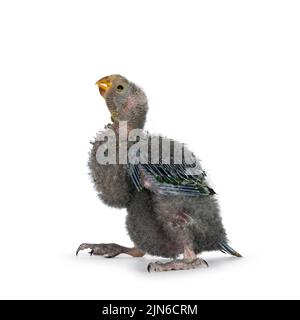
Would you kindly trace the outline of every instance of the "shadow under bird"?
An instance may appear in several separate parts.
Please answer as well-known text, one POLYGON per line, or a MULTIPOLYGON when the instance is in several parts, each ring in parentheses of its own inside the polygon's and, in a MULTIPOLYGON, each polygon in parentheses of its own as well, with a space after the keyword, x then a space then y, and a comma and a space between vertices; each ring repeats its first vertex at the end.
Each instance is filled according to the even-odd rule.
POLYGON ((91 244, 87 243, 81 244, 77 250, 76 254, 85 249, 90 249, 90 255, 100 255, 111 258, 123 253, 136 257, 141 257, 146 254, 163 257, 170 258, 169 262, 163 263, 158 261, 149 263, 147 271, 185 270, 208 266, 207 262, 196 255, 206 251, 220 251, 238 257, 242 256, 229 246, 225 230, 220 216, 218 203, 215 192, 208 184, 205 173, 201 168, 199 161, 184 145, 174 140, 156 135, 151 135, 143 129, 145 124, 148 107, 147 97, 142 89, 121 75, 112 75, 103 78, 96 82, 101 95, 104 99, 111 114, 111 123, 98 133, 92 147, 88 164, 95 188, 101 200, 109 206, 117 208, 127 208, 126 224, 129 235, 135 246, 131 248, 112 243, 91 244), (139 139, 135 140, 144 148, 147 143, 148 150, 143 160, 136 163, 126 163, 119 161, 121 157, 119 152, 125 152, 121 147, 126 142, 125 153, 130 153, 134 144, 129 135, 138 128, 147 139, 139 139), (98 158, 97 153, 99 149, 109 142, 102 138, 110 135, 112 131, 115 135, 116 149, 116 163, 102 163, 98 158), (175 162, 176 154, 175 150, 177 145, 185 147, 181 163, 175 162), (170 152, 165 154, 161 151, 164 144, 169 144, 170 152), (126 124, 126 135, 121 135, 121 124, 126 124), (158 155, 156 161, 151 160, 155 151, 158 155), (193 166, 190 159, 194 159, 193 166), (183 258, 178 257, 183 254, 183 258))

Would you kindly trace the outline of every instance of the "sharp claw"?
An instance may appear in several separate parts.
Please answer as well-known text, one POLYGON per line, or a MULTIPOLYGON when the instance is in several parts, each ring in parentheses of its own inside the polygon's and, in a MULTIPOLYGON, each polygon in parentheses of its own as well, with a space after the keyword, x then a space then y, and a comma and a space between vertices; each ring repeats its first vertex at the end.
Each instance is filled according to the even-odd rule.
POLYGON ((76 251, 76 256, 78 256, 78 254, 81 250, 81 244, 76 251))
POLYGON ((202 260, 206 265, 208 268, 209 266, 206 260, 202 259, 202 260))

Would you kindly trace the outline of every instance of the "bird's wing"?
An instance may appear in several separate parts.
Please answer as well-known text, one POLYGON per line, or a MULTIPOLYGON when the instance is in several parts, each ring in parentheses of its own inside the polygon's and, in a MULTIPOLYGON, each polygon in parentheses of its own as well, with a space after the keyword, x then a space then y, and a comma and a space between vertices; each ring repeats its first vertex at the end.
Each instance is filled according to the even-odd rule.
POLYGON ((195 173, 191 174, 191 168, 185 164, 152 164, 149 163, 145 164, 128 164, 128 173, 137 190, 140 191, 144 188, 148 189, 156 193, 167 195, 200 196, 207 196, 215 194, 214 190, 208 186, 205 180, 206 173, 202 170, 195 173))
POLYGON ((215 194, 214 190, 210 188, 205 180, 206 175, 193 153, 189 151, 185 145, 174 140, 159 136, 146 135, 139 143, 140 149, 129 149, 129 159, 136 159, 128 165, 128 172, 131 179, 137 190, 140 191, 145 188, 151 191, 159 194, 170 195, 199 196, 206 196, 215 194), (169 146, 169 152, 163 152, 164 146, 169 146), (152 161, 155 157, 156 163, 152 161))

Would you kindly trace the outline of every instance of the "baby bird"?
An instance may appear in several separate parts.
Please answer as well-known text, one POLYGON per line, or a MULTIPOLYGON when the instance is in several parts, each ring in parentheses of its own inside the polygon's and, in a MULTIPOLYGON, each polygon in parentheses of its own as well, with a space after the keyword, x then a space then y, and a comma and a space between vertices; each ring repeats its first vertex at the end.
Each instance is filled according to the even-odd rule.
POLYGON ((242 256, 229 246, 220 215, 215 192, 207 183, 206 176, 195 156, 182 144, 174 140, 160 136, 152 135, 143 130, 145 124, 148 107, 147 97, 142 89, 121 75, 112 75, 103 78, 96 82, 101 95, 104 99, 111 114, 111 123, 102 131, 98 133, 91 150, 88 164, 95 188, 101 200, 108 206, 127 209, 127 215, 126 224, 129 235, 134 244, 133 249, 112 243, 108 244, 95 244, 83 243, 78 248, 76 254, 85 249, 91 249, 90 255, 101 255, 111 258, 123 253, 136 257, 141 257, 147 254, 164 257, 172 259, 167 262, 151 262, 148 266, 148 271, 186 270, 208 265, 206 261, 196 255, 206 251, 217 250, 238 257, 242 256), (178 258, 182 253, 183 259, 178 258))

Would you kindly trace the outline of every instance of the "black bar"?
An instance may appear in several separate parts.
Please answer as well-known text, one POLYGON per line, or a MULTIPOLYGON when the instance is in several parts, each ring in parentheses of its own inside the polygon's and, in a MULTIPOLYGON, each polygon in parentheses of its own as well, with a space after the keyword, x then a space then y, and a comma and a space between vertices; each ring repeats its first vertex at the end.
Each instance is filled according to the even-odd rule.
POLYGON ((209 319, 218 317, 222 318, 226 317, 242 319, 246 316, 255 319, 265 316, 269 319, 272 314, 277 317, 283 317, 285 320, 289 314, 297 314, 297 310, 293 310, 297 303, 290 304, 288 308, 283 304, 277 301, 213 301, 209 300, 205 301, 193 300, 142 300, 138 301, 120 300, 104 300, 100 301, 94 300, 41 300, 37 301, 29 300, 22 300, 14 301, 9 300, 5 301, 0 301, 0 314, 2 319, 24 319, 25 317, 31 319, 44 319, 45 317, 53 319, 67 319, 80 318, 85 320, 112 319, 161 319, 170 318, 182 319, 183 317, 189 319, 209 319))

